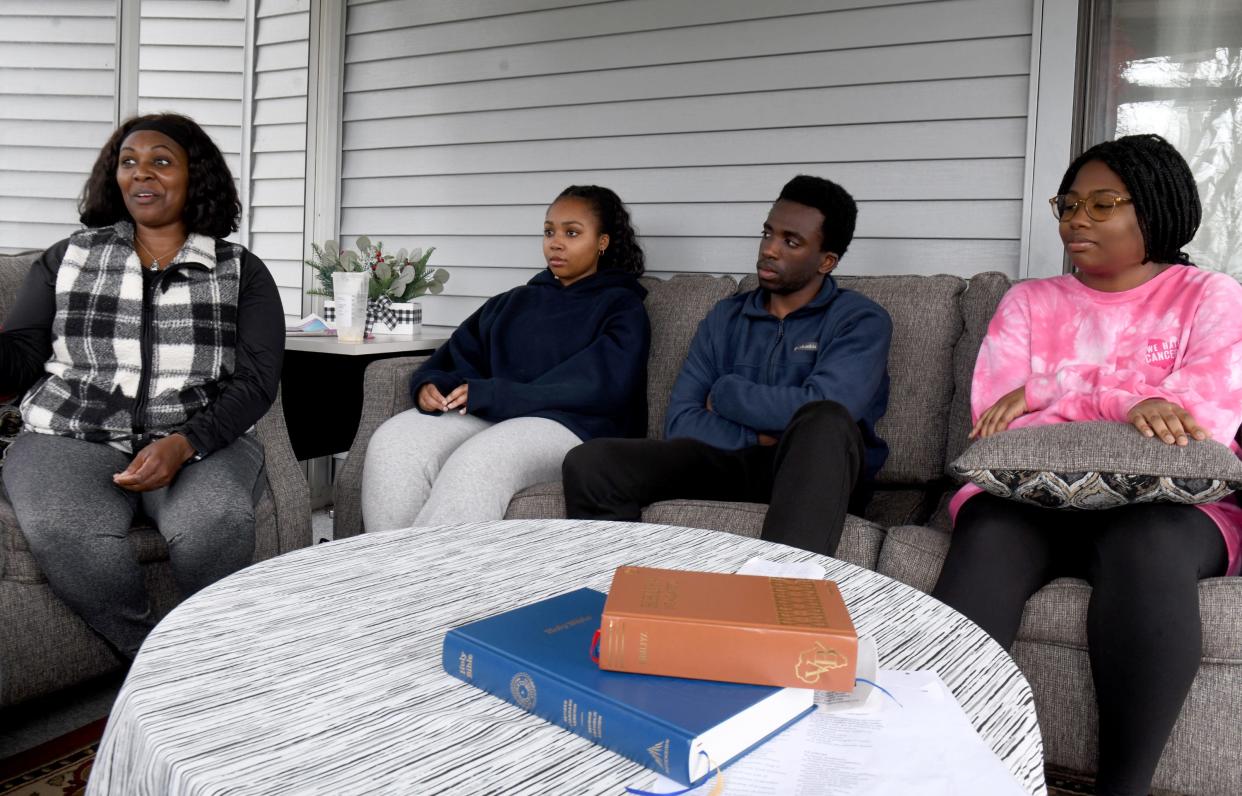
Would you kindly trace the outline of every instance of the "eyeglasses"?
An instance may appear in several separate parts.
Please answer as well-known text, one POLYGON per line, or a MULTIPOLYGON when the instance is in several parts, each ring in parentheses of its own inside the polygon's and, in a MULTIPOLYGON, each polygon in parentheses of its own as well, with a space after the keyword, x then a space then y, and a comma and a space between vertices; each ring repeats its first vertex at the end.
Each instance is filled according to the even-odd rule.
POLYGON ((1132 198, 1121 196, 1110 190, 1100 190, 1090 193, 1085 197, 1071 202, 1068 195, 1063 194, 1052 197, 1048 200, 1055 218, 1062 222, 1067 222, 1071 220, 1080 206, 1084 207, 1089 218, 1097 222, 1107 221, 1120 204, 1133 202, 1132 198))

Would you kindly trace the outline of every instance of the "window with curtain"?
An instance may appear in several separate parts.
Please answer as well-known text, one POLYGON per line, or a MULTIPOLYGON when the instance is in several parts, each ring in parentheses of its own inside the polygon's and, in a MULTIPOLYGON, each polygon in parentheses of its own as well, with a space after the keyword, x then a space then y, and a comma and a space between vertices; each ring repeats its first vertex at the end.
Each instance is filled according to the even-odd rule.
POLYGON ((1168 139, 1187 160, 1197 180, 1204 213, 1198 234, 1186 249, 1199 266, 1225 271, 1242 280, 1242 99, 1242 4, 1236 0, 1097 0, 1092 5, 1086 80, 1087 98, 1083 145, 1135 133, 1156 133, 1168 139))

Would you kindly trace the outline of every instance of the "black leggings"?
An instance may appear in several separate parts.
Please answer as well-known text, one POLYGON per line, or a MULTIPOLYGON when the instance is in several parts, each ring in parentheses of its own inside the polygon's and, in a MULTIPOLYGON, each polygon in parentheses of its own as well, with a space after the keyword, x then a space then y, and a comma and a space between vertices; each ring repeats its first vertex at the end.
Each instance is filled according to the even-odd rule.
POLYGON ((946 561, 932 595, 971 618, 1008 650, 1014 642, 1026 601, 1041 587, 1057 577, 1084 577, 1093 587, 1087 614, 1088 648, 1099 713, 1099 760, 1097 786, 1099 794, 1147 794, 1159 759, 1196 674, 1202 653, 1197 581, 1226 573, 1227 551, 1220 530, 1206 514, 1194 507, 1164 504, 1136 505, 1101 511, 1068 511, 1039 508, 983 494, 968 499, 958 514, 946 561))

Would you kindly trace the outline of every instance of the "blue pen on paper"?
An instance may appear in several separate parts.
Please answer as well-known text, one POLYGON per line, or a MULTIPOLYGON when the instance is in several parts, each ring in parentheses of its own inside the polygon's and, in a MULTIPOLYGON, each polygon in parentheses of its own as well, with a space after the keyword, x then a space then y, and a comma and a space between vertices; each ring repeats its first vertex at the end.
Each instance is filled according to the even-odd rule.
POLYGON ((871 679, 856 677, 855 682, 871 686, 887 696, 900 707, 904 707, 898 699, 889 691, 871 679))

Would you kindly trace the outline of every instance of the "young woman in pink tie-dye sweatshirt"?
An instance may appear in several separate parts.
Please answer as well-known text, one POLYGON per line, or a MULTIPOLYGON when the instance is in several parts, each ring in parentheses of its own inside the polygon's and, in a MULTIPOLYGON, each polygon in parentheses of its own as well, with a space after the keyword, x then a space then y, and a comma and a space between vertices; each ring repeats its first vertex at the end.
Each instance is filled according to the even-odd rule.
MULTIPOLYGON (((986 437, 1005 429, 1074 421, 1109 420, 1131 423, 1138 432, 1180 446, 1211 438, 1239 450, 1234 438, 1242 421, 1242 286, 1228 275, 1197 269, 1179 249, 1193 238, 1201 213, 1194 178, 1182 157, 1162 137, 1129 136, 1092 147, 1069 166, 1053 206, 1074 273, 1017 284, 1001 301, 981 348, 972 385, 973 437, 986 437)), ((1159 758, 1197 671, 1201 654, 1198 580, 1238 572, 1242 556, 1242 509, 1234 499, 1198 506, 1150 504, 1087 512, 1048 509, 1001 499, 968 484, 950 502, 955 524, 951 544, 934 596, 965 613, 1007 648, 1014 642, 1026 600, 1054 577, 1083 577, 1094 586, 1088 609, 1088 645, 1100 719, 1097 787, 1100 794, 1147 794, 1159 758)))

